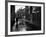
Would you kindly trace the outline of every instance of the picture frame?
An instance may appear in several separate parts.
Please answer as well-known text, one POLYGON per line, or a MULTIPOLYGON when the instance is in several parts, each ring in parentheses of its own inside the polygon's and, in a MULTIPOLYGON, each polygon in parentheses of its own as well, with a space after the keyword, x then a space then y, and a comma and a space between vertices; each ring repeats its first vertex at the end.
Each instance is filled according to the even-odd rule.
MULTIPOLYGON (((5 4, 5 35, 8 35, 8 36, 10 35, 10 36, 19 36, 19 35, 37 35, 38 34, 40 35, 40 34, 44 34, 45 33, 45 3, 42 2, 6 1, 6 4, 5 4), (21 32, 21 28, 18 29, 18 30, 15 29, 14 31, 14 28, 13 27, 16 26, 16 21, 15 20, 16 20, 16 16, 19 17, 19 16, 17 16, 19 14, 15 12, 19 11, 20 8, 20 12, 23 10, 24 11, 26 8, 30 8, 28 9, 29 10, 29 12, 31 15, 30 16, 31 18, 30 19, 33 19, 30 21, 27 20, 28 18, 26 18, 26 24, 27 26, 26 26, 27 27, 25 31, 22 30, 21 32), (28 22, 31 22, 31 27, 30 24, 28 22), (12 24, 14 22, 14 26, 12 24), (35 18, 35 17, 37 17, 35 18), (32 22, 34 22, 32 23, 32 22), (36 25, 34 26, 34 25, 36 25), (17 30, 15 31, 15 30, 17 30), (24 10, 23 9, 24 9, 24 10), (13 13, 14 12, 14 13, 13 13), (13 21, 14 20, 14 21, 13 21), (12 22, 11 22, 12 21, 12 22), (14 21, 15 21, 15 22, 14 21), (28 21, 28 22, 27 22, 28 21), (30 27, 29 27, 30 26, 30 27), (27 29, 28 28, 28 29, 27 29)), ((27 13, 27 15, 26 15, 26 13, 24 13, 24 16, 27 16, 29 14, 27 13)), ((23 18, 22 17, 20 17, 20 19, 24 19, 24 17, 23 18)), ((20 13, 20 16, 22 16, 21 13, 20 13)), ((24 25, 24 29, 25 29, 25 25, 24 25)), ((24 20, 24 23, 25 23, 25 20, 24 20)), ((21 25, 17 27, 20 27, 21 25)), ((21 22, 23 22, 21 21, 21 22)), ((23 13, 22 13, 23 14, 23 13)), ((28 16, 29 17, 29 16, 28 16)), ((18 19, 18 18, 17 18, 18 19)), ((20 22, 20 21, 19 21, 20 22)), ((18 22, 17 22, 18 23, 18 22)), ((23 27, 23 26, 22 26, 23 27)))

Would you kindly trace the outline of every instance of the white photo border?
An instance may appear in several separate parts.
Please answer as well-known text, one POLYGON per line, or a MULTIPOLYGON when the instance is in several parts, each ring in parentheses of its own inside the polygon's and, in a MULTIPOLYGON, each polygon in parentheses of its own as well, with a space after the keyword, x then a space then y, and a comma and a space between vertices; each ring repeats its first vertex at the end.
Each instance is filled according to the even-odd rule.
POLYGON ((43 11, 44 5, 43 4, 39 4, 35 3, 35 5, 31 3, 27 2, 28 3, 22 3, 18 2, 20 3, 16 2, 18 3, 14 2, 8 2, 8 26, 7 24, 8 28, 7 27, 8 31, 7 30, 8 34, 6 35, 16 35, 27 34, 35 34, 39 33, 37 34, 45 32, 44 31, 44 25, 42 24, 44 24, 43 20, 44 22, 44 9, 43 11), (42 17, 41 22, 41 30, 37 31, 30 31, 26 32, 28 31, 22 32, 10 32, 10 5, 20 5, 31 6, 41 6, 41 10, 42 14, 41 12, 41 19, 42 17))

